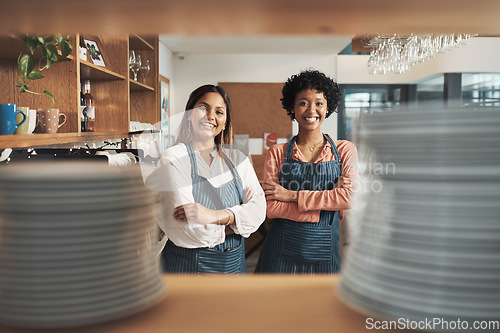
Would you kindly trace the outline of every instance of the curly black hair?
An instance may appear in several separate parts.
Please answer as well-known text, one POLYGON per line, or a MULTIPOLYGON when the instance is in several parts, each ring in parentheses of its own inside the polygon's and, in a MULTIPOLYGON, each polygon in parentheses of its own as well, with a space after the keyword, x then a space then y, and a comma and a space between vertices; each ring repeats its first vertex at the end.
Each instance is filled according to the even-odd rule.
POLYGON ((323 93, 327 101, 327 106, 328 110, 325 116, 327 118, 334 112, 338 112, 338 107, 341 100, 341 92, 337 83, 332 79, 328 77, 323 73, 313 69, 302 71, 296 75, 292 75, 285 83, 282 89, 282 96, 281 100, 283 108, 285 109, 292 120, 296 118, 293 112, 292 112, 295 102, 296 95, 303 90, 313 88, 323 93))

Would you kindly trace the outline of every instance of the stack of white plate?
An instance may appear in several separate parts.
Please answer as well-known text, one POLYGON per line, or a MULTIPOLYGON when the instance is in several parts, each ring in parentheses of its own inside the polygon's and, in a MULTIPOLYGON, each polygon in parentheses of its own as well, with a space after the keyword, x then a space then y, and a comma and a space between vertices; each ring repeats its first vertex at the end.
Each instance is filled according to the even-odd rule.
POLYGON ((111 167, 104 164, 89 162, 63 162, 59 163, 27 163, 0 167, 0 322, 16 326, 46 328, 64 327, 91 324, 118 318, 141 310, 157 302, 165 293, 156 247, 158 236, 156 220, 157 209, 154 195, 143 185, 139 167, 111 167))
MULTIPOLYGON (((447 326, 435 326, 435 330, 456 331, 473 330, 474 321, 499 319, 500 305, 500 111, 483 111, 437 109, 433 110, 409 110, 405 112, 386 112, 365 117, 360 121, 359 142, 361 180, 355 195, 349 222, 352 230, 351 241, 338 290, 345 301, 365 313, 379 318, 394 319, 404 318, 418 322, 435 318, 451 321, 447 326), (462 320, 462 326, 456 326, 457 319, 462 320)), ((480 327, 484 332, 495 327, 480 327)))

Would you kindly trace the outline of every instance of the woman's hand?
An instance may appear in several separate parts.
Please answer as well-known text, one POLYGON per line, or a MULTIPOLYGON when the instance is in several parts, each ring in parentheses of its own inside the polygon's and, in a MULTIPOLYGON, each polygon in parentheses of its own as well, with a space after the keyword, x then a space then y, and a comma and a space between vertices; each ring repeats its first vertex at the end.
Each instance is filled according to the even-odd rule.
POLYGON ((264 193, 265 191, 266 200, 276 200, 284 202, 297 202, 298 196, 298 191, 291 191, 286 189, 280 185, 272 181, 268 181, 263 184, 264 193))
POLYGON ((346 177, 344 176, 340 176, 337 182, 335 187, 338 188, 352 188, 352 182, 351 178, 346 177))
POLYGON ((217 211, 209 209, 198 203, 190 203, 188 204, 182 205, 174 208, 173 217, 178 221, 180 221, 203 224, 209 224, 218 223, 218 217, 217 211))

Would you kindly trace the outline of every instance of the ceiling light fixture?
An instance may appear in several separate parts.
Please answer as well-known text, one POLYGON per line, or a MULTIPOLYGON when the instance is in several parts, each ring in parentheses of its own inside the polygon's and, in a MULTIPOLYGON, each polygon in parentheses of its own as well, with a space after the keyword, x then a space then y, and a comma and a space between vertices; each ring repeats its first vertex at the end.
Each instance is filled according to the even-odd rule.
POLYGON ((371 48, 370 55, 368 62, 368 70, 369 74, 383 74, 390 73, 401 74, 409 70, 412 65, 432 59, 437 53, 446 53, 455 49, 463 45, 467 45, 471 37, 477 36, 477 34, 433 34, 417 35, 413 34, 403 35, 396 34, 392 35, 382 35, 380 34, 365 41, 365 46, 371 48))

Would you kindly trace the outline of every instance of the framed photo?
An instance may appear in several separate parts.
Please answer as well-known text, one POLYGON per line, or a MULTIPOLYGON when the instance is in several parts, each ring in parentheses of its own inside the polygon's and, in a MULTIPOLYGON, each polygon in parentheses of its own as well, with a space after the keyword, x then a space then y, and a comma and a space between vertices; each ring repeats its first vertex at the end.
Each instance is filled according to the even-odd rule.
POLYGON ((99 51, 98 43, 95 41, 87 39, 83 39, 87 50, 88 56, 91 59, 92 63, 96 65, 105 67, 105 64, 100 49, 99 51))
POLYGON ((164 150, 173 144, 170 132, 170 86, 169 79, 159 74, 160 86, 160 130, 162 131, 164 150))

